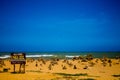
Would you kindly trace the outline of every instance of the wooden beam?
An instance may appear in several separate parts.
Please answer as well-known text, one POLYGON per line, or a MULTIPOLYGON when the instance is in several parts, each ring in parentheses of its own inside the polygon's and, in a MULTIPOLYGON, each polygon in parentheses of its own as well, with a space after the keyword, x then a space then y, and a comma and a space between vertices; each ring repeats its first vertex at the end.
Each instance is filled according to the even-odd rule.
POLYGON ((20 72, 21 72, 21 68, 22 64, 20 64, 19 71, 20 72))

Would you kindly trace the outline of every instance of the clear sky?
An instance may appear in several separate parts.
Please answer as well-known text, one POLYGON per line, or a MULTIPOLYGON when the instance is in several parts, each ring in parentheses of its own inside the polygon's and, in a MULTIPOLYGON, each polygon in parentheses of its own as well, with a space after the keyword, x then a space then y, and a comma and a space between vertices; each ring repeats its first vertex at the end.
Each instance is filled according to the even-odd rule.
POLYGON ((0 50, 1 52, 6 51, 120 51, 120 0, 0 0, 0 50))

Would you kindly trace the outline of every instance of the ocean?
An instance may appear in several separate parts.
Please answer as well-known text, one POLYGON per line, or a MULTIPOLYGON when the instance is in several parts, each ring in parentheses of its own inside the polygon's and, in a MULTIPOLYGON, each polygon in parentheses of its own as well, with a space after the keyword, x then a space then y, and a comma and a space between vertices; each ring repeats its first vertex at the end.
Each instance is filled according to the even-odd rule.
MULTIPOLYGON (((31 57, 35 58, 42 57, 49 57, 47 58, 52 57, 65 58, 65 57, 70 58, 74 57, 75 56, 86 56, 87 54, 91 54, 94 56, 92 57, 98 58, 102 58, 104 56, 111 58, 115 58, 116 56, 120 56, 120 52, 26 52, 26 56, 27 58, 31 57)), ((11 53, 9 52, 0 52, 0 58, 9 58, 11 53)))

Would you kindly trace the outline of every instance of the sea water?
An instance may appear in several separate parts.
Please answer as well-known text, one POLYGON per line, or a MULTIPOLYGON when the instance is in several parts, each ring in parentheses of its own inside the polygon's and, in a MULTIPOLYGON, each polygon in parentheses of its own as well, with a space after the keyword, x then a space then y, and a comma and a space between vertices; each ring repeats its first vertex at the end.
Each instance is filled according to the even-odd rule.
MULTIPOLYGON (((32 58, 43 57, 49 57, 47 58, 52 57, 64 58, 68 57, 66 58, 71 58, 75 56, 77 57, 80 56, 87 56, 85 55, 90 54, 94 56, 92 57, 98 58, 102 58, 104 56, 111 58, 115 58, 116 56, 120 56, 120 52, 23 52, 26 53, 26 57, 29 57, 27 58, 32 57, 30 58, 34 57, 32 58)), ((0 58, 9 58, 11 53, 9 52, 0 52, 0 58)), ((18 53, 20 52, 15 52, 18 53)))

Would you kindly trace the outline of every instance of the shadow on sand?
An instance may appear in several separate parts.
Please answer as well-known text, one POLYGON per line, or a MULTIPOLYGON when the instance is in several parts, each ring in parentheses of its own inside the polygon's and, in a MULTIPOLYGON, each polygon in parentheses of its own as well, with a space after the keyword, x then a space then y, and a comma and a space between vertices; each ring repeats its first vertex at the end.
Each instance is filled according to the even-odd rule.
POLYGON ((11 72, 11 74, 25 74, 25 72, 11 72))

